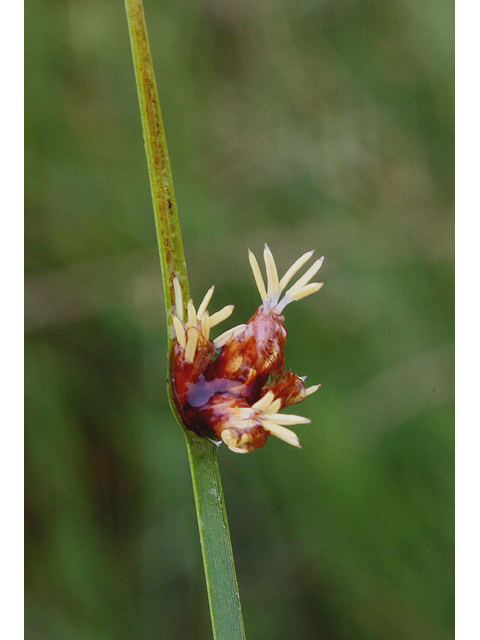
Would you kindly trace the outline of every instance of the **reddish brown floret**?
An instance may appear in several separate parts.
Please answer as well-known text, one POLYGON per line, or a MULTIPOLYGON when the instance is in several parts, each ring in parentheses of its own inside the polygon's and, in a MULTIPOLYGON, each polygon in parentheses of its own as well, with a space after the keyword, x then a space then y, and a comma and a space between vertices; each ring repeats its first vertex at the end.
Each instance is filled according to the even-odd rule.
POLYGON ((282 408, 302 400, 306 396, 303 380, 291 372, 286 372, 284 351, 287 334, 283 324, 285 317, 272 311, 265 313, 262 304, 248 323, 243 333, 223 346, 216 359, 212 342, 200 338, 193 363, 186 362, 183 356, 184 351, 177 342, 173 348, 171 362, 171 374, 173 395, 177 409, 186 427, 198 435, 221 439, 223 430, 229 428, 240 434, 248 431, 251 450, 263 446, 269 434, 258 419, 242 429, 238 409, 249 409, 271 389, 276 398, 281 398, 282 408))
POLYGON ((300 416, 278 413, 281 409, 304 400, 306 396, 317 390, 318 385, 305 389, 303 379, 286 369, 284 352, 287 335, 282 312, 286 305, 319 290, 321 283, 309 283, 321 266, 322 259, 316 261, 304 275, 281 297, 292 277, 311 258, 313 251, 302 255, 280 280, 270 248, 265 245, 264 256, 268 285, 266 289, 256 257, 249 251, 249 259, 263 303, 246 325, 240 325, 223 333, 212 342, 210 338, 210 329, 229 316, 234 308, 231 304, 209 317, 207 306, 213 294, 213 287, 209 290, 197 312, 191 300, 187 304, 187 319, 184 323, 185 311, 181 287, 178 279, 174 280, 176 314, 171 315, 176 338, 171 354, 170 367, 173 399, 183 424, 197 435, 223 441, 233 451, 243 454, 264 445, 269 435, 273 434, 291 444, 300 447, 297 435, 284 426, 311 422, 300 416))

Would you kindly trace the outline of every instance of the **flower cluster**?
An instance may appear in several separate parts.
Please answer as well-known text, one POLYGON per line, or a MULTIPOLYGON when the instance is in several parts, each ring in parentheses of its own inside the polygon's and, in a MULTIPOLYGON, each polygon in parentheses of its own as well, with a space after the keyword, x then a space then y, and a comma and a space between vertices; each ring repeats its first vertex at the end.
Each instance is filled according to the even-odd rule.
POLYGON ((316 261, 297 282, 283 293, 293 277, 312 257, 313 251, 306 253, 297 260, 280 280, 270 248, 265 244, 264 257, 267 276, 267 288, 255 255, 249 250, 249 258, 255 280, 263 302, 249 322, 232 328, 211 341, 210 330, 231 315, 234 307, 229 305, 210 316, 207 308, 215 288, 209 289, 197 311, 191 299, 185 311, 182 289, 179 280, 174 278, 175 300, 175 313, 171 317, 176 339, 173 347, 170 362, 173 400, 185 426, 198 435, 223 441, 233 452, 246 453, 264 445, 269 435, 274 435, 292 445, 300 447, 298 436, 286 426, 309 423, 308 419, 295 415, 279 413, 281 409, 302 401, 321 386, 304 387, 305 378, 286 370, 284 350, 287 335, 282 312, 288 304, 318 291, 324 284, 309 282, 322 266, 323 257, 316 261))

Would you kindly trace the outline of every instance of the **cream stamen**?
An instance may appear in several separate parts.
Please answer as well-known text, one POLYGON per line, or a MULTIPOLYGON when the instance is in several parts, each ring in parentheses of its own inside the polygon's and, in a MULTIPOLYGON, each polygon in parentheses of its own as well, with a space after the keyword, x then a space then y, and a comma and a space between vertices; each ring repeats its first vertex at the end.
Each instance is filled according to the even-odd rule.
POLYGON ((265 244, 264 253, 264 260, 267 274, 268 290, 268 298, 270 299, 278 297, 279 291, 279 285, 278 274, 275 262, 272 253, 267 244, 265 244))
POLYGON ((203 316, 212 297, 215 288, 213 285, 207 292, 198 310, 197 315, 197 319, 201 321, 203 316))
POLYGON ((279 283, 279 292, 283 291, 290 281, 291 279, 311 257, 315 251, 313 250, 304 254, 290 267, 282 278, 279 283))
POLYGON ((292 431, 275 423, 268 421, 263 422, 263 427, 272 434, 286 442, 291 445, 301 448, 301 446, 297 435, 292 431))
POLYGON ((209 320, 210 324, 210 328, 212 328, 229 317, 232 313, 234 309, 234 305, 228 305, 219 311, 211 315, 209 320))
POLYGON ((179 320, 183 323, 184 317, 183 294, 181 285, 178 279, 174 276, 173 282, 175 297, 176 314, 179 320))
POLYGON ((306 397, 314 393, 320 388, 321 384, 317 384, 319 385, 314 385, 309 387, 305 389, 305 397, 306 397))
POLYGON ((188 335, 187 344, 186 344, 184 357, 187 362, 193 363, 195 355, 198 339, 198 331, 195 327, 191 327, 188 331, 188 335))
POLYGON ((263 301, 268 300, 267 290, 266 292, 264 281, 256 258, 252 251, 248 248, 249 256, 249 260, 258 289, 261 297, 263 301))
POLYGON ((197 320, 195 308, 192 300, 190 299, 187 306, 187 313, 188 321, 187 326, 189 327, 196 326, 197 320))
POLYGON ((176 315, 172 314, 172 320, 176 335, 178 343, 185 349, 186 345, 186 340, 184 328, 180 320, 176 315))
POLYGON ((232 339, 233 339, 242 333, 245 329, 247 325, 245 324, 241 324, 223 333, 214 340, 213 342, 215 349, 219 349, 232 339))

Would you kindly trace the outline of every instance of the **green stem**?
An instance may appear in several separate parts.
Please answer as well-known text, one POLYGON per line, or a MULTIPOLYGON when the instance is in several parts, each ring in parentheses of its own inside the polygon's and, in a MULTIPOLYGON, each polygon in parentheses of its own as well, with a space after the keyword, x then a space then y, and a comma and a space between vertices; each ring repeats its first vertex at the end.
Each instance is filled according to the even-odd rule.
POLYGON ((137 86, 151 189, 154 209, 165 296, 167 318, 169 322, 169 311, 175 300, 173 285, 173 279, 175 275, 180 278, 185 299, 189 299, 188 282, 183 247, 172 176, 150 49, 142 0, 125 0, 137 86))
MULTIPOLYGON (((146 26, 142 0, 125 0, 146 152, 155 217, 163 280, 168 330, 171 324, 170 311, 174 301, 173 279, 176 275, 181 282, 185 298, 189 300, 189 289, 181 233, 167 148, 146 26)), ((241 640, 245 637, 231 542, 217 458, 217 447, 207 439, 198 437, 184 428, 193 485, 214 638, 220 640, 241 640)), ((170 403, 177 420, 182 424, 172 401, 169 375, 168 388, 170 403)), ((169 334, 168 345, 168 357, 172 346, 172 341, 169 334)))

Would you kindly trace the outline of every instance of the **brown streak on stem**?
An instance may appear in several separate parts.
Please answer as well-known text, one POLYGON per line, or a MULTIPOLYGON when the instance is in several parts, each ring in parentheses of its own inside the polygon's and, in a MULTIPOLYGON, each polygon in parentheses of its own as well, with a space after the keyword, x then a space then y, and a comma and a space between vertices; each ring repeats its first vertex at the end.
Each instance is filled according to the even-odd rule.
POLYGON ((126 3, 133 27, 130 31, 133 51, 139 62, 135 67, 140 104, 146 114, 146 118, 142 118, 143 129, 156 222, 159 232, 159 241, 162 245, 161 250, 162 273, 166 296, 168 300, 167 313, 174 301, 173 279, 175 275, 180 278, 187 299, 189 295, 183 248, 180 232, 173 182, 154 72, 142 2, 138 0, 131 0, 126 3))

